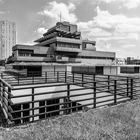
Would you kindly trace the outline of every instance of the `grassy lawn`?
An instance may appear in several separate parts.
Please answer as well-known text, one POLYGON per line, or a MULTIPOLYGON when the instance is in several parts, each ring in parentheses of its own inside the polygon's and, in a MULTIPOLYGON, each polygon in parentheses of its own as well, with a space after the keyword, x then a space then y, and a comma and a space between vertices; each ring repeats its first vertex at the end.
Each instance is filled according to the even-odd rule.
POLYGON ((0 128, 0 140, 139 140, 140 138, 140 100, 135 100, 137 101, 133 101, 122 104, 116 106, 104 108, 90 110, 86 112, 73 113, 73 114, 65 116, 61 116, 59 117, 41 121, 35 123, 29 124, 23 126, 19 126, 10 128, 0 128))

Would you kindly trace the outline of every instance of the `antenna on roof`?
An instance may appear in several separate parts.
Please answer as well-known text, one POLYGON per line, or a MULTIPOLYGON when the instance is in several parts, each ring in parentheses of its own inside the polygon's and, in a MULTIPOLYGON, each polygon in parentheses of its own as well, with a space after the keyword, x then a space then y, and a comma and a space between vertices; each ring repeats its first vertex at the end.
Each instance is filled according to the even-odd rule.
POLYGON ((99 0, 96 0, 96 6, 95 4, 96 8, 96 13, 98 14, 100 2, 99 0))
POLYGON ((60 10, 60 23, 62 18, 61 12, 60 10))

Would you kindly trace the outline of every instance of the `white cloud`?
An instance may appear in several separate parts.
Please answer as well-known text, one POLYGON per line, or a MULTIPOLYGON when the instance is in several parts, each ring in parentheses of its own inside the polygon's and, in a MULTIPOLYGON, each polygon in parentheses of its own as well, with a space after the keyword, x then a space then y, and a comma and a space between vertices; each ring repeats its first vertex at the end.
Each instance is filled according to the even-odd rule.
POLYGON ((107 3, 115 2, 119 2, 122 6, 127 8, 130 9, 138 7, 140 4, 140 0, 100 0, 103 1, 107 3))
POLYGON ((4 3, 4 0, 0 0, 0 3, 4 3))
POLYGON ((131 48, 137 47, 136 46, 136 44, 126 44, 122 45, 122 48, 126 49, 131 48))
POLYGON ((41 27, 37 29, 37 33, 41 34, 41 35, 45 33, 45 31, 46 33, 48 29, 44 28, 45 27, 41 27))
MULTIPOLYGON (((140 17, 128 17, 122 14, 117 14, 113 15, 106 10, 101 10, 98 6, 96 10, 97 12, 97 16, 93 17, 94 18, 86 22, 80 21, 78 19, 74 12, 75 8, 76 8, 74 4, 70 3, 68 4, 62 3, 58 3, 54 1, 49 3, 48 4, 42 12, 39 12, 39 14, 45 16, 49 23, 50 23, 50 19, 53 20, 53 23, 59 21, 60 11, 61 10, 63 22, 65 20, 70 22, 75 23, 78 25, 79 31, 82 31, 82 34, 83 38, 88 38, 92 40, 96 40, 97 42, 97 49, 99 50, 114 51, 123 49, 128 48, 133 48, 135 45, 140 39, 140 17)), ((45 27, 44 29, 42 25, 42 28, 38 28, 37 32, 41 34, 45 32, 45 27)), ((107 3, 114 1, 114 2, 117 0, 108 0, 107 3)))
MULTIPOLYGON (((89 39, 96 40, 97 43, 96 44, 98 50, 113 51, 117 52, 117 49, 122 50, 126 49, 127 48, 131 49, 139 42, 140 38, 140 18, 138 17, 133 18, 129 18, 122 14, 118 14, 114 15, 111 14, 107 11, 102 11, 98 6, 96 10, 97 12, 97 16, 93 17, 93 19, 86 22, 78 22, 79 30, 83 31, 82 32, 83 37, 86 38, 88 37, 89 39)), ((124 54, 124 52, 120 53, 118 54, 124 54)))
POLYGON ((4 11, 0 11, 0 14, 5 14, 5 12, 4 11))
POLYGON ((27 45, 34 45, 36 44, 32 41, 28 41, 26 42, 20 42, 20 44, 27 45))
POLYGON ((115 15, 110 14, 108 11, 102 11, 98 6, 97 9, 97 16, 93 18, 94 19, 87 22, 79 22, 78 25, 81 31, 85 32, 90 34, 93 33, 93 36, 102 36, 109 37, 109 35, 112 39, 116 37, 117 38, 121 39, 122 38, 129 38, 130 34, 133 40, 134 39, 139 40, 140 26, 140 18, 129 18, 121 14, 115 15), (102 35, 99 35, 100 34, 102 35))
POLYGON ((55 19, 55 21, 59 21, 60 19, 60 14, 61 12, 61 17, 62 21, 66 20, 66 21, 74 23, 77 21, 77 18, 75 14, 73 13, 76 7, 75 6, 73 3, 66 4, 64 3, 58 3, 55 1, 47 3, 47 5, 43 11, 39 12, 40 15, 43 15, 48 17, 52 19, 55 19))

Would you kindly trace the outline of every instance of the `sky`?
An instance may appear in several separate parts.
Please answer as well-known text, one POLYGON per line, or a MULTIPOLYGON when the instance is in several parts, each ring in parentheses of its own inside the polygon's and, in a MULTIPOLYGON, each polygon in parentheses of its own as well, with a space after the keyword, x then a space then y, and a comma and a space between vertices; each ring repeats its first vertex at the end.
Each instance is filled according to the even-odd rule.
POLYGON ((67 21, 78 25, 78 30, 82 32, 82 39, 96 40, 96 49, 99 51, 111 51, 116 52, 116 56, 119 58, 130 57, 140 58, 140 0, 53 0, 0 0, 0 20, 8 20, 16 22, 17 36, 17 44, 33 44, 33 41, 41 37, 44 32, 48 29, 56 24, 56 22, 60 21, 60 12, 61 14, 61 21, 67 21))

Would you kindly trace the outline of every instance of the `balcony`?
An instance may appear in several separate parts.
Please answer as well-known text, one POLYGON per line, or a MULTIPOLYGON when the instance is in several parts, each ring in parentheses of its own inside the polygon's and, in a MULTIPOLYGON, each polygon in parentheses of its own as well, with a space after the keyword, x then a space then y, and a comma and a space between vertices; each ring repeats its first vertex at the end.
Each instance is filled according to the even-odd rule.
POLYGON ((55 38, 47 39, 47 40, 40 43, 40 45, 48 45, 52 43, 59 42, 67 43, 72 44, 77 44, 81 45, 82 44, 82 40, 80 39, 67 38, 63 37, 53 37, 55 38))
POLYGON ((14 61, 18 61, 29 62, 27 61, 36 62, 41 62, 48 61, 52 61, 52 58, 44 57, 30 57, 18 56, 19 57, 14 57, 13 59, 14 61))

